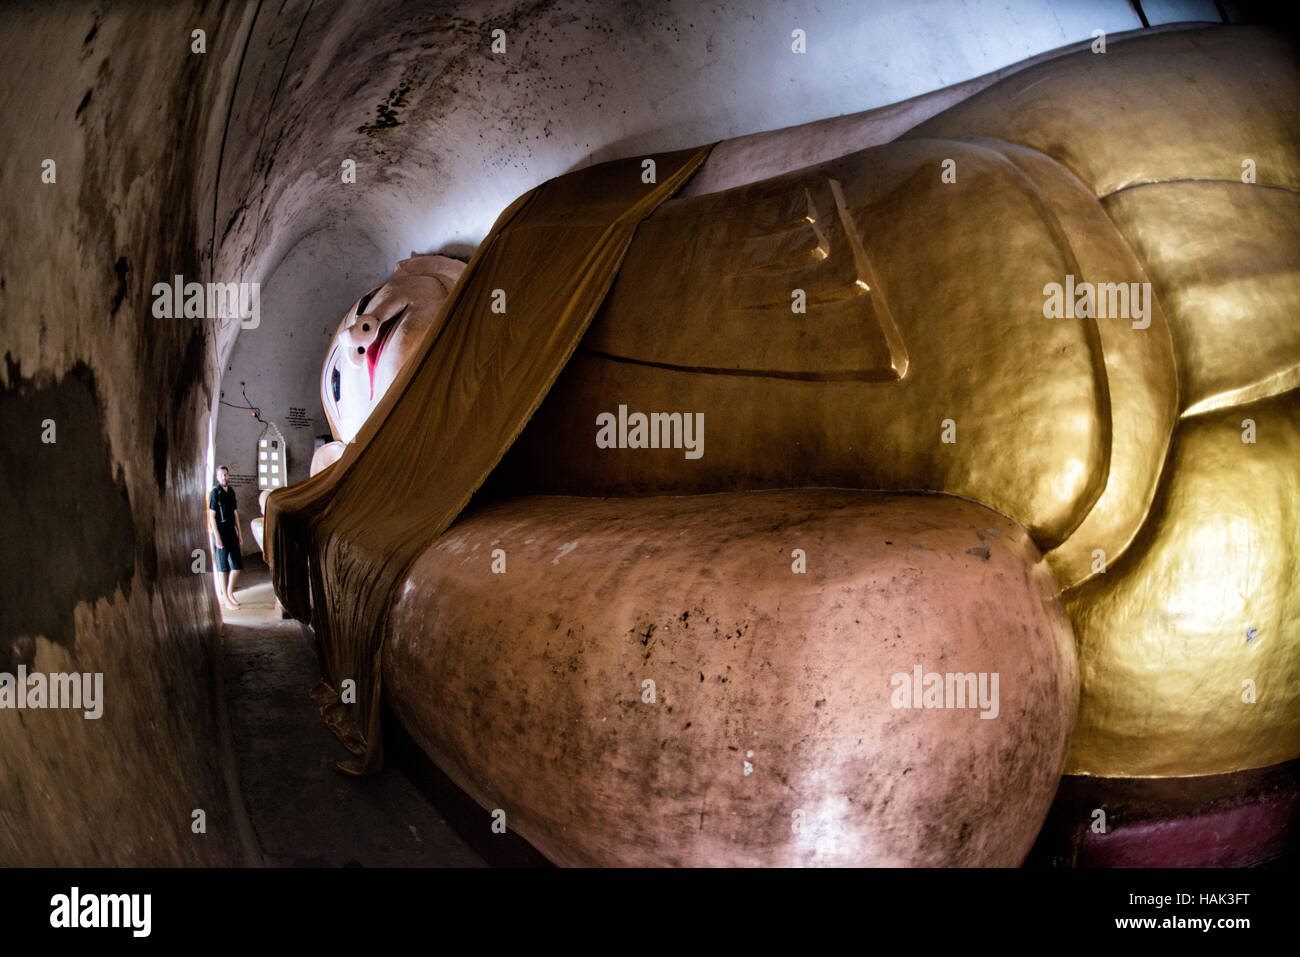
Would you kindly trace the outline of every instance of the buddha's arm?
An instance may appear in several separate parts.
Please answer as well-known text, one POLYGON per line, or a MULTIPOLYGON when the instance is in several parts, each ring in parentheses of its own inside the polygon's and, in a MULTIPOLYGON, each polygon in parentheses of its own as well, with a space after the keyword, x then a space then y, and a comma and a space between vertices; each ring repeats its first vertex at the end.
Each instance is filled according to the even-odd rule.
MULTIPOLYGON (((1062 56, 1090 49, 1091 39, 1048 51, 983 75, 886 106, 769 131, 764 131, 718 142, 705 163, 677 197, 699 196, 762 180, 894 140, 930 118, 966 100, 1007 77, 1062 56)), ((1108 44, 1119 43, 1129 38, 1196 28, 1200 25, 1170 24, 1154 28, 1113 34, 1106 38, 1108 44)))
POLYGON ((678 197, 645 221, 584 344, 494 478, 517 491, 617 495, 819 485, 947 491, 991 505, 1029 528, 1065 591, 1084 663, 1084 694, 1071 771, 1104 775, 1210 774, 1275 763, 1300 755, 1295 723, 1300 655, 1295 502, 1300 366, 1296 112, 1300 79, 1292 47, 1268 31, 1225 27, 1149 37, 1025 69, 934 117, 894 142, 723 193, 678 197), (1129 315, 1046 315, 1044 289, 1068 280, 1140 290, 1129 315), (637 444, 633 415, 702 414, 707 450, 692 460, 680 448, 637 444), (602 412, 621 417, 617 445, 593 441, 602 412), (1242 680, 1268 686, 1243 708, 1242 680), (791 310, 795 292, 806 294, 806 312, 791 310), (939 175, 948 159, 956 164, 951 183, 939 175))

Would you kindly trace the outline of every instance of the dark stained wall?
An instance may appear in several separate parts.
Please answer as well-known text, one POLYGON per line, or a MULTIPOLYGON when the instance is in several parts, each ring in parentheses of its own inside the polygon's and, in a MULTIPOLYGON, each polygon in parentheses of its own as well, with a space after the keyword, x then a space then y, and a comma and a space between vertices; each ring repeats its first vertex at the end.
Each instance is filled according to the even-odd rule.
POLYGON ((102 718, 88 719, 76 710, 0 709, 0 865, 229 864, 250 862, 248 831, 234 780, 219 691, 217 606, 209 577, 192 573, 192 549, 203 547, 206 423, 216 372, 216 328, 204 319, 154 319, 151 286, 176 274, 206 280, 215 169, 248 9, 237 5, 181 3, 6 7, 0 14, 0 136, 4 137, 0 214, 0 489, 4 527, 0 539, 0 671, 103 673, 102 718), (191 53, 191 32, 205 29, 207 53, 191 53), (54 159, 54 183, 42 183, 43 160, 54 159), (206 833, 195 833, 193 811, 204 810, 206 833))

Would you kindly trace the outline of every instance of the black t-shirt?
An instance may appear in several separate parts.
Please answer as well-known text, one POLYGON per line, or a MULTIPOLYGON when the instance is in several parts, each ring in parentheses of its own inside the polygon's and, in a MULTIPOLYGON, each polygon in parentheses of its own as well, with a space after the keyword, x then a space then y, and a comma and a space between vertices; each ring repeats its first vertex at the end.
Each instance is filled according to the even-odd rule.
POLYGON ((209 500, 209 509, 216 512, 215 518, 218 525, 235 525, 235 512, 237 508, 237 501, 234 489, 230 487, 223 488, 219 485, 215 485, 211 490, 209 500))

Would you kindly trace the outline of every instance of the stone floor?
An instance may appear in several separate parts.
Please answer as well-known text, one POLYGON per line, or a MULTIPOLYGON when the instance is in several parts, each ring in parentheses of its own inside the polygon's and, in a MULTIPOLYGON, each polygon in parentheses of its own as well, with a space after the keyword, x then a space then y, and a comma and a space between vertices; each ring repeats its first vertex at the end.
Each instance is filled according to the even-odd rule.
POLYGON ((308 693, 320 677, 316 656, 297 621, 281 619, 276 611, 265 564, 248 560, 235 592, 241 608, 223 610, 224 681, 241 788, 264 861, 268 866, 424 866, 463 867, 486 866, 486 861, 458 836, 436 808, 398 768, 390 767, 374 777, 353 778, 334 771, 334 763, 351 756, 323 724, 308 693))

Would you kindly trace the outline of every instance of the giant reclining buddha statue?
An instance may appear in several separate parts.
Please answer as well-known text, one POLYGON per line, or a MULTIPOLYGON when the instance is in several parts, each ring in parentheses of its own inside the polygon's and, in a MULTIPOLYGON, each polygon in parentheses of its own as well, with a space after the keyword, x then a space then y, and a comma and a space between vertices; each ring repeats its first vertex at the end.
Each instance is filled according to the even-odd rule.
POLYGON ((321 383, 336 436, 308 481, 269 496, 268 554, 279 599, 316 631, 326 676, 323 712, 357 757, 345 769, 366 773, 381 765, 380 697, 445 774, 557 864, 1021 864, 1063 779, 1211 780, 1300 758, 1300 82, 1294 48, 1268 31, 1219 27, 1146 34, 1045 57, 939 99, 702 148, 607 162, 545 182, 505 210, 467 267, 438 255, 412 258, 343 316, 321 383))

